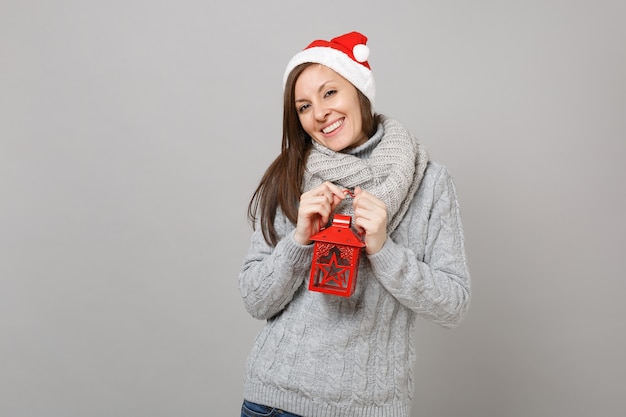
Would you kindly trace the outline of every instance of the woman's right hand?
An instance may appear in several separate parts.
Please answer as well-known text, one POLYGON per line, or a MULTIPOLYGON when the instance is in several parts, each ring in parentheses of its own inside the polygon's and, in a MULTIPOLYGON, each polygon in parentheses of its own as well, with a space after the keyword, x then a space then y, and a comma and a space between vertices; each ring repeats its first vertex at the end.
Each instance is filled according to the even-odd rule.
POLYGON ((320 230, 320 226, 327 223, 331 214, 339 203, 345 198, 345 191, 339 187, 327 181, 315 188, 301 195, 298 216, 294 238, 299 244, 305 245, 311 243, 311 237, 320 230))

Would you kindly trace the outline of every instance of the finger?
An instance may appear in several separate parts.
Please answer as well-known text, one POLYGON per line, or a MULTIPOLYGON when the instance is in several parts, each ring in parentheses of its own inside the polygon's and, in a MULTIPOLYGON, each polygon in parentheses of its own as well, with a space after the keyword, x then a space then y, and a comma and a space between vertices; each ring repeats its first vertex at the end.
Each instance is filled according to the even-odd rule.
POLYGON ((376 197, 369 193, 367 194, 360 194, 353 202, 353 208, 355 213, 362 210, 374 212, 386 212, 387 209, 385 204, 380 200, 376 197))
POLYGON ((367 235, 371 235, 386 232, 386 222, 382 218, 378 217, 374 218, 359 217, 355 219, 355 226, 360 229, 364 230, 367 235))
POLYGON ((327 181, 312 191, 315 194, 324 197, 328 203, 331 211, 335 209, 335 208, 341 201, 345 199, 345 190, 332 183, 327 181))
POLYGON ((336 185, 329 181, 327 181, 322 184, 332 193, 332 194, 342 200, 345 198, 345 190, 336 185))
POLYGON ((320 221, 324 223, 328 222, 331 212, 330 207, 326 204, 321 205, 315 205, 303 207, 301 208, 300 215, 304 218, 308 219, 312 222, 316 222, 320 221))
POLYGON ((388 215, 387 210, 384 204, 380 204, 375 201, 369 200, 361 200, 353 207, 354 211, 355 219, 359 221, 361 226, 368 230, 373 228, 370 224, 375 224, 376 228, 381 227, 377 225, 386 225, 388 215), (367 220, 368 224, 362 223, 367 220))

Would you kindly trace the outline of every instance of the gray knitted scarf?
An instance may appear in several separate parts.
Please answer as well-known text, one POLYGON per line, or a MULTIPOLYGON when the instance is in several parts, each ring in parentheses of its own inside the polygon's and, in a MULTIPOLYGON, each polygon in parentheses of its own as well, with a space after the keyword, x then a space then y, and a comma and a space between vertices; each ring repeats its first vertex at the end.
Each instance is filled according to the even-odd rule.
MULTIPOLYGON (((303 192, 310 190, 328 180, 337 185, 351 190, 358 186, 371 193, 385 203, 388 211, 388 233, 393 232, 404 216, 422 180, 428 161, 427 152, 412 134, 397 121, 385 118, 383 122, 384 133, 380 142, 373 150, 369 158, 363 159, 353 155, 334 151, 314 142, 308 158, 303 180, 303 192)), ((350 214, 351 205, 347 198, 336 208, 335 212, 350 214)))

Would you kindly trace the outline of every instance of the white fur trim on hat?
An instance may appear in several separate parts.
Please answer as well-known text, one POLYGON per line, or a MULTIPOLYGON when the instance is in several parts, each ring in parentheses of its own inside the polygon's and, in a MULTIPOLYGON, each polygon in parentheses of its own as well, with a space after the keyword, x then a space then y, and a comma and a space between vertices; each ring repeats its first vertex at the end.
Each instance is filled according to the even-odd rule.
MULTIPOLYGON (((291 71, 298 65, 309 62, 322 64, 330 68, 346 79, 364 94, 369 100, 373 109, 375 98, 375 85, 372 71, 360 63, 356 62, 343 52, 333 48, 320 46, 306 49, 298 53, 289 61, 283 77, 283 89, 291 71)), ((360 44, 355 46, 353 50, 355 58, 361 62, 365 62, 369 54, 369 48, 365 45, 360 44)))

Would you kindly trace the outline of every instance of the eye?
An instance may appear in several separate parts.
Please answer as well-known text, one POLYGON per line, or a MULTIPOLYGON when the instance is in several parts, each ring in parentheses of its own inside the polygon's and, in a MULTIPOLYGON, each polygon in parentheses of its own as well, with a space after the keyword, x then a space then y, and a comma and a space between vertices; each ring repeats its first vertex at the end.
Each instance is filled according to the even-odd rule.
POLYGON ((297 108, 297 111, 300 113, 302 113, 307 110, 310 106, 310 104, 306 103, 308 104, 303 104, 297 108))
POLYGON ((337 90, 328 90, 324 95, 325 98, 333 95, 337 93, 337 90))

